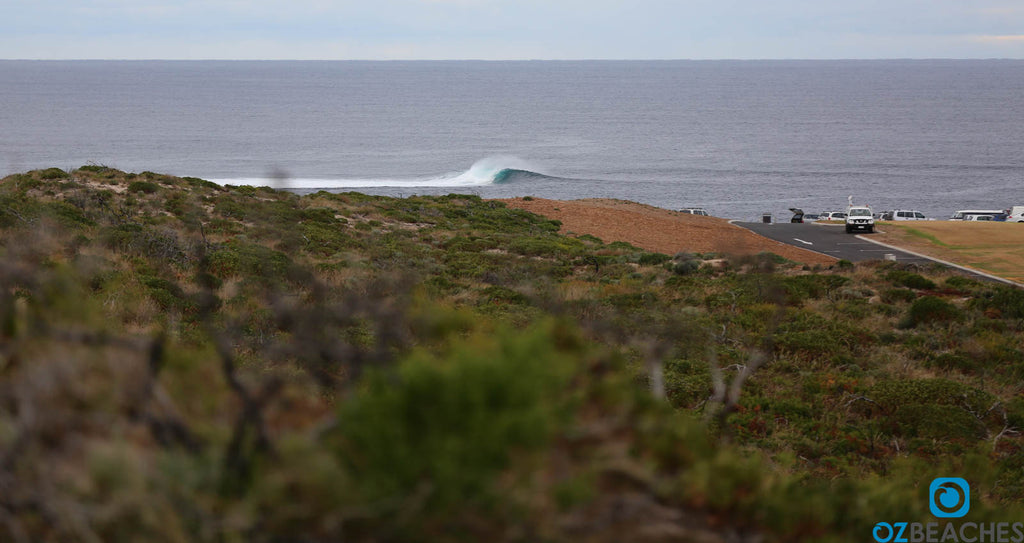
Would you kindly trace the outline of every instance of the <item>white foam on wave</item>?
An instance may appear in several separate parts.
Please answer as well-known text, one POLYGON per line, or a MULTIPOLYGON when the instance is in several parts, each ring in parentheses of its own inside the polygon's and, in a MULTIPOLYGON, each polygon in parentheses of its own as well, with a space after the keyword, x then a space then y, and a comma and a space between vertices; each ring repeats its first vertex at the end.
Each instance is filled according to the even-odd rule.
POLYGON ((508 169, 538 171, 536 166, 516 157, 510 156, 491 156, 478 161, 465 171, 431 176, 402 178, 231 178, 209 179, 209 181, 223 185, 237 185, 268 186, 295 189, 377 188, 392 187, 475 187, 493 184, 499 173, 508 169))

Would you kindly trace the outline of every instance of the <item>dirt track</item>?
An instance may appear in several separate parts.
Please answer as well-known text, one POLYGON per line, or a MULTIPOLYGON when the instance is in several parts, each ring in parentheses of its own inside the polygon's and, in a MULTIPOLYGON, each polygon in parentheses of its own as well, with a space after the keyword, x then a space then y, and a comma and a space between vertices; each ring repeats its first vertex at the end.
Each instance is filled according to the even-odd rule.
POLYGON ((652 251, 673 255, 679 252, 714 253, 733 255, 743 255, 771 252, 791 260, 812 265, 829 265, 835 262, 834 258, 788 245, 762 237, 720 218, 696 216, 628 201, 610 199, 552 200, 535 198, 528 200, 516 198, 499 200, 512 207, 523 209, 562 222, 562 233, 591 234, 605 242, 622 241, 652 251))

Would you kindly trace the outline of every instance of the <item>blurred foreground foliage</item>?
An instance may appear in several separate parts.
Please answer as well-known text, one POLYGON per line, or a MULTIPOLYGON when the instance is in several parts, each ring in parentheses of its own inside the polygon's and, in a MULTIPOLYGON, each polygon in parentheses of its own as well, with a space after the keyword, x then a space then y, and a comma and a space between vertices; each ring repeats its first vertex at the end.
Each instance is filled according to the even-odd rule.
POLYGON ((1018 289, 975 281, 940 269, 874 263, 812 270, 770 255, 656 255, 623 243, 561 234, 557 222, 468 195, 392 198, 353 193, 297 195, 267 188, 219 186, 203 180, 88 166, 69 172, 54 168, 7 176, 0 186, 0 541, 686 541, 865 540, 876 521, 929 521, 927 487, 934 476, 965 476, 972 484, 971 522, 1023 519, 1024 299, 1018 289))

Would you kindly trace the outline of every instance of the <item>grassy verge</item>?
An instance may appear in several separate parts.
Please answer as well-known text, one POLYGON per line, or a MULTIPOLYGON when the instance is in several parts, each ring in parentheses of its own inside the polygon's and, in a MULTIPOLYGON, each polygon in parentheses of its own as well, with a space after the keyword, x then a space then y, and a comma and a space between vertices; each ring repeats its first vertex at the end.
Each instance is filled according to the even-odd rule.
POLYGON ((1024 283, 1024 225, 1013 223, 984 223, 944 221, 921 221, 910 223, 881 223, 875 239, 930 256, 988 272, 1012 281, 1024 283))

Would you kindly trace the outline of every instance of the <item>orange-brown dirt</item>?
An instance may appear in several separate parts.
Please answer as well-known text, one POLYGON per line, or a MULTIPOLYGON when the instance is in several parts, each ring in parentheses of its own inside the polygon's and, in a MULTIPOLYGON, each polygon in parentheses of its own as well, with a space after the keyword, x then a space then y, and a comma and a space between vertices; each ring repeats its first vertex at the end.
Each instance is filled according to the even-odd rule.
POLYGON ((672 255, 680 252, 715 253, 726 255, 749 255, 764 252, 771 252, 790 260, 811 265, 831 265, 837 261, 833 257, 795 247, 760 236, 720 218, 691 215, 634 202, 611 199, 552 200, 536 198, 528 199, 515 198, 499 200, 511 207, 522 209, 562 222, 562 233, 578 235, 589 234, 597 237, 606 243, 622 241, 647 250, 672 255))

